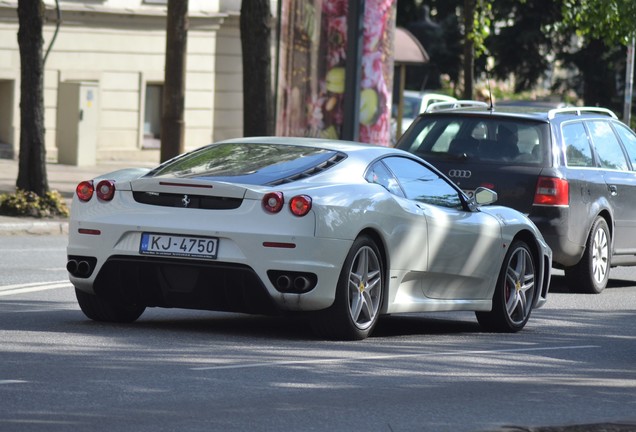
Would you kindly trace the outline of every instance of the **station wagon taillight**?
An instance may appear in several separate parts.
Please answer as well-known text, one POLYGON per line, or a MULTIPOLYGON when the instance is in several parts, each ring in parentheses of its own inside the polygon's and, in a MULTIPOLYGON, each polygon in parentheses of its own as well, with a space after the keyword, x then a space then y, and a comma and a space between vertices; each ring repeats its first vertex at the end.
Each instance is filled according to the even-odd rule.
POLYGON ((562 178, 550 177, 539 177, 535 193, 534 200, 534 205, 559 206, 569 206, 569 186, 568 181, 562 178))

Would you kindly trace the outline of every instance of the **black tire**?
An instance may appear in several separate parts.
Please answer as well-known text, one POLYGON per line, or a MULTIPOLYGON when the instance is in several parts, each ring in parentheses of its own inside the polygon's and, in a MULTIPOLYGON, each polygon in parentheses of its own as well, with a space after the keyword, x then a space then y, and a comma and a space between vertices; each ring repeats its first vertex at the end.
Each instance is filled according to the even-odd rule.
POLYGON ((315 313, 311 320, 311 324, 314 331, 318 336, 330 339, 343 340, 361 340, 369 336, 376 324, 380 313, 384 291, 385 274, 380 252, 374 241, 369 236, 361 236, 355 240, 344 262, 339 278, 334 302, 332 306, 326 310, 315 313))
POLYGON ((511 245, 504 259, 493 295, 491 312, 476 312, 476 316, 479 323, 483 328, 489 331, 513 333, 523 329, 529 319, 537 291, 540 287, 533 255, 527 244, 519 240, 515 240, 511 245))
POLYGON ((597 217, 592 226, 586 245, 585 251, 579 263, 572 267, 568 267, 564 269, 566 282, 570 291, 572 292, 592 294, 600 294, 606 287, 608 282, 610 269, 610 247, 611 239, 609 230, 606 220, 601 217, 597 217))
POLYGON ((101 298, 99 296, 87 293, 81 290, 75 289, 76 297, 79 305, 83 313, 89 318, 96 321, 120 323, 128 323, 133 322, 139 318, 145 310, 145 306, 133 304, 121 304, 101 298))

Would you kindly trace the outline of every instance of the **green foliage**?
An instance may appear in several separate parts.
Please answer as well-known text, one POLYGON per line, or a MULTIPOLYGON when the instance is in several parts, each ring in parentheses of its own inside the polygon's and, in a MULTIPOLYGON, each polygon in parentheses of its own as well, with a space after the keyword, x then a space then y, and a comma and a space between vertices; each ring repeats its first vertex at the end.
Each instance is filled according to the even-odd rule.
POLYGON ((26 216, 40 218, 65 217, 69 217, 69 210, 65 202, 59 192, 55 191, 49 191, 43 196, 39 196, 33 192, 21 190, 17 190, 15 194, 0 194, 0 214, 10 216, 26 216))
POLYGON ((580 36, 590 36, 597 39, 603 39, 608 45, 615 44, 629 45, 632 37, 636 36, 636 2, 632 0, 563 0, 563 24, 575 29, 580 36))
POLYGON ((515 92, 519 93, 533 89, 551 67, 554 53, 563 46, 569 46, 570 34, 560 34, 555 31, 555 25, 561 21, 561 1, 549 0, 535 0, 521 2, 517 0, 499 0, 493 3, 493 16, 492 35, 487 42, 490 54, 494 60, 494 66, 492 70, 495 78, 506 80, 514 76, 515 92))
POLYGON ((474 45, 475 57, 478 58, 484 54, 488 54, 488 50, 486 44, 486 40, 490 35, 490 27, 493 16, 491 3, 484 0, 477 0, 473 20, 473 32, 465 36, 472 41, 474 45))

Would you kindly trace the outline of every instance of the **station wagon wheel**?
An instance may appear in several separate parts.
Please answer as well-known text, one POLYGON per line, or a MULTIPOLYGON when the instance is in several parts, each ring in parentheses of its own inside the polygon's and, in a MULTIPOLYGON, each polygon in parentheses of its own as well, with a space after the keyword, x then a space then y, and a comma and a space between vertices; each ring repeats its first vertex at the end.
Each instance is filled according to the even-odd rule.
POLYGON ((492 300, 492 310, 488 312, 476 312, 477 319, 481 326, 490 331, 507 332, 517 332, 525 326, 529 318, 533 306, 538 285, 536 269, 531 251, 525 242, 516 239, 511 245, 504 259, 492 300))
POLYGON ((586 245, 586 249, 580 261, 575 266, 565 268, 565 273, 566 281, 570 291, 574 292, 596 294, 602 292, 606 286, 609 278, 610 262, 610 235, 607 223, 603 217, 597 217, 590 232, 586 245))
POLYGON ((371 332, 377 322, 382 301, 384 286, 384 270, 379 250, 375 242, 366 236, 362 236, 355 240, 345 260, 338 282, 334 304, 327 310, 317 313, 312 320, 312 327, 319 336, 335 339, 346 340, 358 340, 366 338, 371 332))
POLYGON ((129 323, 138 319, 145 310, 145 306, 134 304, 117 303, 109 299, 105 299, 93 294, 87 293, 81 290, 75 289, 77 301, 83 313, 89 318, 96 321, 120 323, 129 323))

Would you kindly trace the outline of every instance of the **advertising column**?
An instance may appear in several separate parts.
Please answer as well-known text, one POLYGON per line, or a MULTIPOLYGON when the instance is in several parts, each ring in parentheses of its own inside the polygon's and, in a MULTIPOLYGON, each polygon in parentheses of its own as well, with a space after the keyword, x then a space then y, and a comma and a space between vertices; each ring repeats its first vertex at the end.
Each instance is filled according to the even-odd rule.
MULTIPOLYGON (((337 139, 341 138, 343 119, 343 103, 345 96, 345 82, 348 0, 282 0, 281 11, 281 32, 278 80, 277 135, 319 137, 337 139)), ((390 124, 393 70, 393 37, 395 26, 395 0, 365 0, 364 28, 360 98, 360 120, 359 139, 364 142, 386 146, 390 145, 390 124)))

